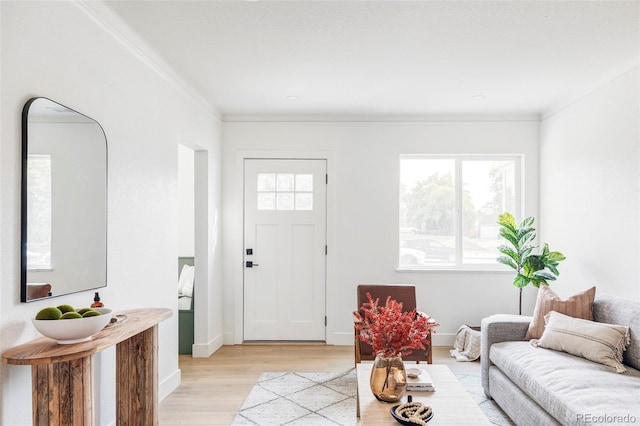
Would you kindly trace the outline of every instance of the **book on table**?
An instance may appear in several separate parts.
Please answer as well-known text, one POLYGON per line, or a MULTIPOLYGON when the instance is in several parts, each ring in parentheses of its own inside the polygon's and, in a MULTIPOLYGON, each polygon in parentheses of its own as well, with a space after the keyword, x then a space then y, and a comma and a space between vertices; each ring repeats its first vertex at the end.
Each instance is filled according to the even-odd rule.
POLYGON ((422 391, 431 392, 435 391, 435 387, 431 377, 428 372, 423 369, 417 368, 412 368, 407 370, 407 391, 422 391))

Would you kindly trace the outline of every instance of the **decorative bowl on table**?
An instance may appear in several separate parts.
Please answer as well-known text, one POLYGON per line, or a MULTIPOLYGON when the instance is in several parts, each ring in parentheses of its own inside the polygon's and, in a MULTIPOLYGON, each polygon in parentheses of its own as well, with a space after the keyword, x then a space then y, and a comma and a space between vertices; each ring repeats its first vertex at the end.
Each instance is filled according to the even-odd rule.
POLYGON ((38 332, 47 337, 54 339, 60 344, 69 344, 90 341, 92 336, 104 328, 110 321, 112 317, 112 310, 108 308, 93 308, 93 310, 98 311, 100 315, 79 318, 47 320, 32 319, 34 326, 38 332))
POLYGON ((430 406, 426 406, 419 402, 413 402, 410 394, 407 403, 393 406, 390 410, 392 417, 399 423, 405 426, 422 426, 427 424, 433 417, 433 412, 430 406), (418 415, 414 418, 411 417, 412 412, 418 415))

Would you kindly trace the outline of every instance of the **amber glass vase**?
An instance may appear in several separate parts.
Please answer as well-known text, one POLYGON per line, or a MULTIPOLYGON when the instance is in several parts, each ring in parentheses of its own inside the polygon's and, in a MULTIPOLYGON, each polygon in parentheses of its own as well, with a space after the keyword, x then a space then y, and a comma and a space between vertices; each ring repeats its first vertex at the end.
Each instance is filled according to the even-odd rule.
POLYGON ((375 358, 371 373, 370 382, 371 391, 378 400, 385 402, 398 402, 406 391, 407 379, 404 364, 401 356, 385 357, 379 354, 375 358))

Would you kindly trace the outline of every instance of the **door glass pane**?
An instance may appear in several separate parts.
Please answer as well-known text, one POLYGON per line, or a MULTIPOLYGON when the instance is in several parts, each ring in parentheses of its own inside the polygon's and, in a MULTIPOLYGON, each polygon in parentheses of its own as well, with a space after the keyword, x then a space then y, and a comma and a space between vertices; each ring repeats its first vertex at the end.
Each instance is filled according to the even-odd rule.
POLYGON ((313 210, 313 174, 271 173, 263 173, 258 175, 258 210, 313 210))
POLYGON ((262 193, 258 193, 258 197, 257 206, 258 210, 275 210, 275 193, 271 192, 264 192, 262 193))
POLYGON ((277 174, 277 181, 276 183, 277 187, 277 191, 294 191, 294 174, 277 174))
POLYGON ((455 161, 451 159, 401 159, 401 166, 400 237, 400 266, 450 264, 455 262, 456 197, 455 192, 455 161))
POLYGON ((294 210, 294 194, 291 192, 278 192, 276 198, 276 210, 294 210))
POLYGON ((275 191, 275 182, 276 176, 274 173, 262 174, 258 174, 257 191, 275 191))
POLYGON ((313 210, 313 193, 295 193, 295 210, 313 210))
POLYGON ((295 191, 313 191, 313 175, 309 174, 297 174, 295 177, 295 191))
POLYGON ((511 160, 479 160, 479 161, 462 161, 463 207, 462 221, 463 263, 495 263, 497 248, 501 243, 496 219, 501 213, 516 211, 515 179, 515 162, 511 160))

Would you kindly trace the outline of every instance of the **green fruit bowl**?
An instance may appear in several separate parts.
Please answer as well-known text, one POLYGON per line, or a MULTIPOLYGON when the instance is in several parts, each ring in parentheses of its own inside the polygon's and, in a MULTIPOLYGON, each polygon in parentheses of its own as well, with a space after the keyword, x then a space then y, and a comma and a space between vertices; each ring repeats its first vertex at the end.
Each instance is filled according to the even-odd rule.
POLYGON ((47 320, 40 320, 32 319, 33 324, 38 332, 45 336, 55 340, 60 344, 72 344, 91 340, 91 336, 104 328, 110 321, 112 317, 112 310, 107 308, 93 308, 102 315, 89 317, 69 319, 47 320))

